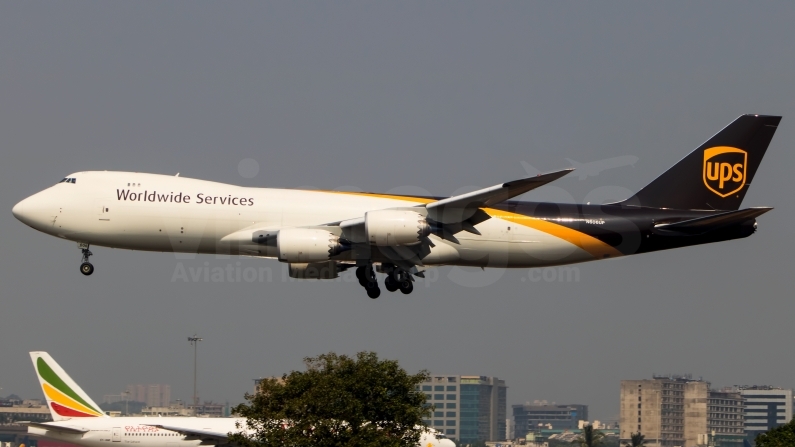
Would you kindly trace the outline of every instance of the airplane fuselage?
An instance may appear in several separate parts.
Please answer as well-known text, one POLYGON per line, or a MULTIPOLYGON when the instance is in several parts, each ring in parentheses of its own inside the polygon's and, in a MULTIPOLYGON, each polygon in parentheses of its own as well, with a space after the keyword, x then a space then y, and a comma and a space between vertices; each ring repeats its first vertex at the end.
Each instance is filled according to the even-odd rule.
MULTIPOLYGON (((61 182, 22 201, 14 209, 14 214, 26 224, 42 232, 79 243, 134 250, 234 255, 279 258, 276 245, 259 243, 250 236, 257 231, 321 225, 359 218, 371 210, 416 208, 439 198, 352 192, 299 190, 244 187, 176 176, 141 173, 95 171, 71 174, 68 181, 61 182)), ((507 201, 482 210, 489 216, 474 227, 478 234, 462 230, 454 234, 434 233, 429 235, 430 247, 421 257, 422 265, 457 265, 487 267, 534 267, 574 263, 746 236, 754 232, 750 225, 738 226, 717 236, 680 238, 655 234, 652 228, 662 222, 672 222, 707 215, 711 212, 637 208, 614 205, 580 205, 507 201)), ((356 249, 334 256, 334 260, 355 260, 359 254, 356 249)), ((377 249, 367 255, 373 261, 380 261, 377 249)))
POLYGON ((214 431, 224 433, 240 431, 235 424, 239 422, 245 425, 245 420, 237 418, 158 417, 121 417, 117 418, 76 418, 64 421, 52 422, 28 428, 29 434, 70 443, 86 447, 111 447, 115 445, 124 445, 172 447, 185 446, 183 447, 198 446, 203 442, 199 439, 189 438, 179 433, 156 427, 151 424, 178 425, 187 429, 214 431), (70 433, 58 430, 58 426, 86 429, 85 433, 70 433), (43 429, 43 425, 51 426, 53 429, 43 429))
MULTIPOLYGON (((163 417, 91 417, 89 418, 77 418, 55 422, 49 422, 28 427, 28 433, 34 436, 66 442, 85 447, 137 446, 142 447, 185 447, 217 445, 230 445, 213 437, 201 438, 197 436, 184 435, 178 432, 161 428, 156 425, 179 427, 182 431, 211 432, 221 434, 240 432, 252 433, 246 429, 246 420, 242 418, 163 417), (58 427, 85 429, 85 433, 70 433, 66 431, 60 431, 58 427)), ((454 443, 434 431, 422 433, 418 447, 453 447, 454 443)))

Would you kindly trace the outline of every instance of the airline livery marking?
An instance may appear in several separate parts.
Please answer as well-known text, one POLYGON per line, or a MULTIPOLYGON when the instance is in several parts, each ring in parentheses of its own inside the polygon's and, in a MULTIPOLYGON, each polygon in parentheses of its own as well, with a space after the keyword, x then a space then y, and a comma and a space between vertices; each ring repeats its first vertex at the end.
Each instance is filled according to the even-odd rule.
MULTIPOLYGON (((38 358, 36 363, 37 371, 42 379, 47 382, 42 384, 46 394, 53 400, 65 408, 78 413, 83 413, 82 417, 101 416, 103 413, 93 407, 83 399, 62 380, 42 358, 38 358)), ((54 410, 56 403, 53 403, 54 410)))
POLYGON ((704 151, 703 174, 704 183, 708 189, 723 198, 740 191, 745 184, 746 178, 747 156, 747 152, 741 149, 723 146, 709 148, 704 151))
POLYGON ((52 406, 57 412, 63 416, 88 417, 93 417, 100 416, 101 414, 79 403, 57 390, 47 383, 46 382, 41 384, 46 395, 53 401, 52 406), (67 411, 71 414, 64 414, 64 411, 67 411))
POLYGON ((489 215, 511 222, 541 231, 559 238, 573 244, 591 254, 595 259, 599 259, 622 256, 622 253, 608 244, 596 238, 582 232, 545 220, 533 217, 501 210, 491 209, 485 209, 489 215))
MULTIPOLYGON (((173 192, 167 194, 154 191, 135 192, 127 189, 116 189, 117 201, 144 202, 177 203, 182 203, 186 204, 191 203, 192 197, 181 192, 175 195, 173 192)), ((254 206, 254 199, 229 195, 225 196, 211 196, 204 193, 197 193, 195 203, 202 204, 214 204, 244 206, 254 206)))

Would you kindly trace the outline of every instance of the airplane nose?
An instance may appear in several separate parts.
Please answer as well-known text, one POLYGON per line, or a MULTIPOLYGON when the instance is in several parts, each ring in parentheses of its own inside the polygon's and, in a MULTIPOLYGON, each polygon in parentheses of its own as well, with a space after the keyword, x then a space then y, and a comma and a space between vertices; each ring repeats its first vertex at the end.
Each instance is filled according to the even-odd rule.
POLYGON ((25 203, 27 199, 25 199, 16 204, 12 209, 12 213, 14 217, 21 221, 23 217, 24 213, 25 203))
POLYGON ((42 193, 38 193, 23 200, 18 203, 12 208, 12 212, 15 218, 27 225, 37 229, 43 227, 52 213, 44 197, 42 197, 42 193))

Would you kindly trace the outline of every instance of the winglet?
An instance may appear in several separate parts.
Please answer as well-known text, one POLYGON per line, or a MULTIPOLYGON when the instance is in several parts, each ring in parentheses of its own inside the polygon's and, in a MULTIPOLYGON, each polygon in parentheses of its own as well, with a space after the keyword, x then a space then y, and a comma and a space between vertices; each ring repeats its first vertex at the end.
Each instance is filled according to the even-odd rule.
POLYGON ((494 205, 544 185, 560 178, 573 171, 574 167, 562 170, 508 182, 468 193, 440 200, 426 205, 429 217, 438 222, 445 223, 459 223, 471 217, 477 209, 494 205))
POLYGON ((71 378, 55 361, 47 352, 30 352, 32 362, 54 421, 60 421, 80 417, 107 417, 100 408, 71 378))

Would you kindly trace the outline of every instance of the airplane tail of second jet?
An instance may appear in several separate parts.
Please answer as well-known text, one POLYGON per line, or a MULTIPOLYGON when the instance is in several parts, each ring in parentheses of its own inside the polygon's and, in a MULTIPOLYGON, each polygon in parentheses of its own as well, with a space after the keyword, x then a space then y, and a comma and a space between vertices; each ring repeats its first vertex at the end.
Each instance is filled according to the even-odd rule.
POLYGON ((54 421, 58 421, 81 417, 107 417, 100 408, 71 378, 55 361, 47 352, 30 352, 31 357, 38 379, 54 421))
POLYGON ((749 115, 742 115, 630 198, 620 204, 624 205, 660 208, 710 210, 738 210, 771 141, 781 119, 781 116, 749 115))

